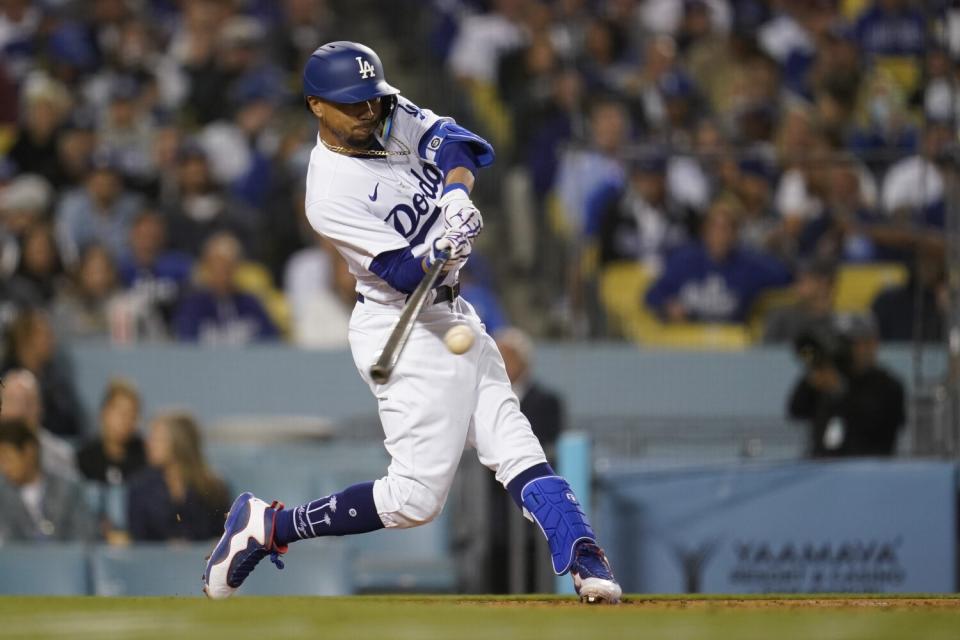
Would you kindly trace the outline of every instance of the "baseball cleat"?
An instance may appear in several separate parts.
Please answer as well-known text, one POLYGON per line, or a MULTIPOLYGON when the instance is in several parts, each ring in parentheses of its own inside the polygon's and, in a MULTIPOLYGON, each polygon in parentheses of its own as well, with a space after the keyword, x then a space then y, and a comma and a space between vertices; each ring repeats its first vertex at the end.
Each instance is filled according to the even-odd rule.
POLYGON ((259 562, 268 555, 278 568, 284 568, 279 556, 287 551, 287 547, 277 547, 273 539, 276 515, 284 506, 276 501, 269 504, 246 492, 236 498, 227 516, 223 534, 211 555, 207 559, 207 563, 202 579, 204 592, 210 599, 224 599, 233 594, 259 562))
POLYGON ((610 565, 602 549, 592 542, 584 541, 577 545, 573 562, 570 569, 576 591, 582 602, 589 604, 598 604, 602 603, 613 604, 619 603, 622 591, 614 576, 610 565))

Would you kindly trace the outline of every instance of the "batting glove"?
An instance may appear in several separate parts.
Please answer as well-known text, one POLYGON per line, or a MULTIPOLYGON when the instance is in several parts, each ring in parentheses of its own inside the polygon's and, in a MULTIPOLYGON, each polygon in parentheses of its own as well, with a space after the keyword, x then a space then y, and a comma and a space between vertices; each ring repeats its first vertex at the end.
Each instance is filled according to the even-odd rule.
POLYGON ((442 272, 454 271, 461 268, 467 261, 472 251, 472 245, 466 234, 459 230, 451 229, 433 241, 431 251, 427 258, 427 269, 438 259, 444 256, 448 259, 442 272))
POLYGON ((453 188, 442 195, 438 203, 443 213, 444 224, 446 229, 454 229, 462 231, 471 242, 479 235, 483 227, 483 221, 480 212, 472 202, 466 191, 460 188, 453 188))

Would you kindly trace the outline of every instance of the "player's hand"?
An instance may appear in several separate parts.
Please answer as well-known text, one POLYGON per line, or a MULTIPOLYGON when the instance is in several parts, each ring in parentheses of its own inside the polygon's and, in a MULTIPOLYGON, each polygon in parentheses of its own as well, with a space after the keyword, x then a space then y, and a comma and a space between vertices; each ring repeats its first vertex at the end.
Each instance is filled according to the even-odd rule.
POLYGON ((464 232, 454 229, 449 229, 441 236, 433 241, 432 248, 427 260, 427 268, 443 255, 447 256, 447 261, 442 272, 459 270, 467 261, 472 251, 472 246, 470 240, 464 232))
POLYGON ((482 216, 465 191, 459 188, 455 188, 442 195, 438 203, 443 214, 445 229, 454 229, 462 231, 471 242, 480 234, 483 227, 482 216))

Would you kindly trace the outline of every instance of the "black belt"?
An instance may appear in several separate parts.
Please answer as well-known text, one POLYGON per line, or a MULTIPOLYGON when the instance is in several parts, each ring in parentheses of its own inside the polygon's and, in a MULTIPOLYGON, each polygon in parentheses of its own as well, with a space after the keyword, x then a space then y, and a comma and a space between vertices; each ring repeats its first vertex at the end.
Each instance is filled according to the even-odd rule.
MULTIPOLYGON (((452 286, 442 285, 435 288, 436 295, 433 303, 450 302, 457 298, 460 294, 460 283, 458 282, 452 286)), ((357 301, 364 304, 365 300, 363 294, 357 293, 357 301)))

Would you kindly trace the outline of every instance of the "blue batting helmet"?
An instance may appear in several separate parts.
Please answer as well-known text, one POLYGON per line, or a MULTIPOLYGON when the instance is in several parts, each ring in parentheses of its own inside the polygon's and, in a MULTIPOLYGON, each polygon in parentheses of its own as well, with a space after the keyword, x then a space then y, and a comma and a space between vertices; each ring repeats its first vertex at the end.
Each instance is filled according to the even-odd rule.
POLYGON ((303 87, 304 97, 314 96, 338 103, 358 103, 378 97, 397 95, 399 91, 386 82, 381 61, 375 52, 368 47, 359 43, 347 41, 338 41, 325 44, 315 50, 307 62, 303 74, 303 87))

